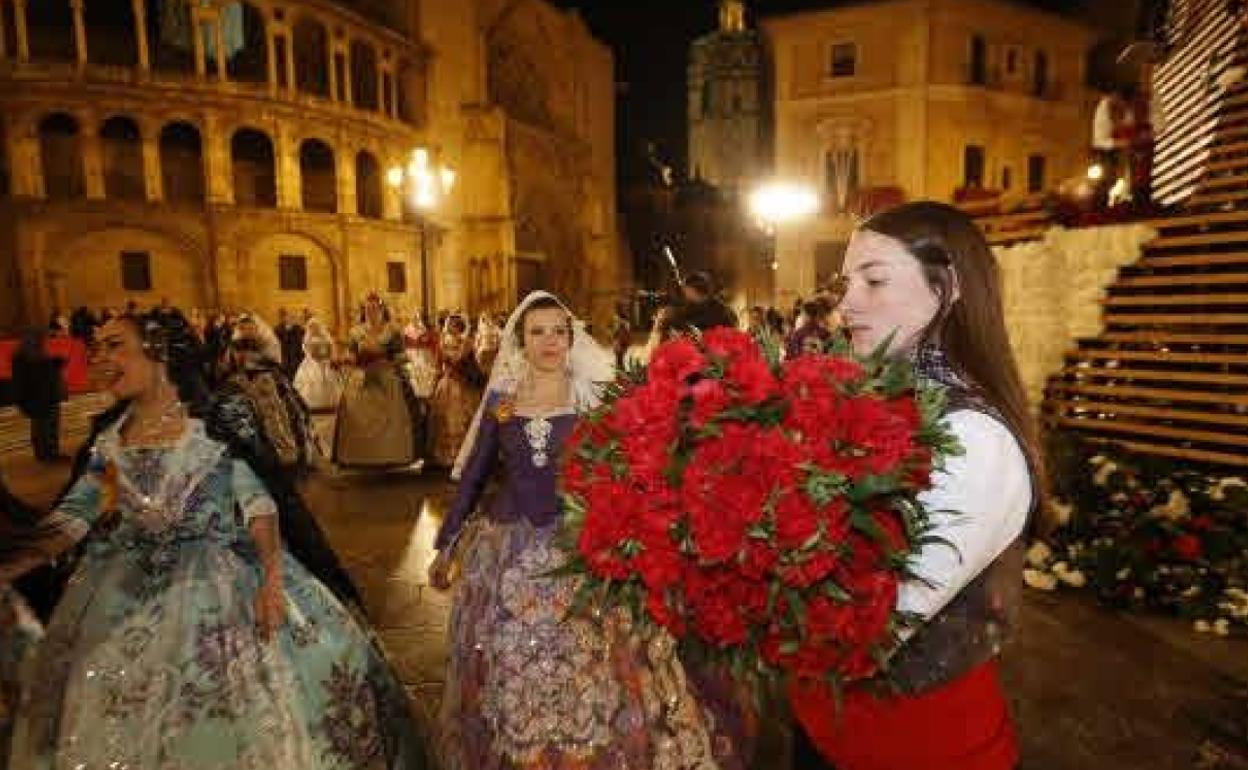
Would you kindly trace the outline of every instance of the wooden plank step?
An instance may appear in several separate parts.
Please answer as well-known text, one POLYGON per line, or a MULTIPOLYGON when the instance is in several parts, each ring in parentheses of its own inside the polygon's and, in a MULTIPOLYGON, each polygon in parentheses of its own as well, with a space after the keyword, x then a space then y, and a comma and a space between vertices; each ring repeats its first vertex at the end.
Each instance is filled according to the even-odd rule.
POLYGON ((1241 201, 1248 200, 1248 190, 1243 191, 1233 191, 1224 193, 1208 194, 1196 194, 1189 198, 1186 205, 1189 207, 1217 205, 1228 203, 1235 203, 1241 201))
POLYGON ((1207 162, 1205 166, 1205 173, 1207 174, 1238 170, 1248 167, 1248 158, 1242 157, 1234 157, 1216 161, 1207 162))
POLYGON ((1056 418, 1061 424, 1069 426, 1078 423, 1086 430, 1122 432, 1153 437, 1165 437, 1188 441, 1213 443, 1248 448, 1248 436, 1229 433, 1136 422, 1127 420, 1083 418, 1064 416, 1056 418))
MULTIPOLYGON (((1114 445, 1137 453, 1196 462, 1248 467, 1248 453, 1239 454, 1203 449, 1199 449, 1114 438, 1095 436, 1085 436, 1084 439, 1094 443, 1114 445)), ((1078 425, 1072 427, 1086 429, 1093 427, 1095 423, 1088 421, 1076 420, 1077 424, 1088 422, 1088 426, 1078 425)))
POLYGON ((1055 382, 1048 387, 1051 391, 1077 395, 1103 396, 1148 399, 1199 404, 1216 404, 1248 406, 1248 394, 1240 394, 1217 392, 1212 393, 1199 391, 1120 385, 1087 384, 1076 382, 1055 382))
POLYGON ((1200 194, 1216 191, 1226 191, 1232 189, 1236 189, 1245 184, 1248 180, 1244 176, 1238 175, 1212 179, 1205 178, 1201 180, 1197 188, 1200 194))
MULTIPOLYGON (((1231 141, 1233 142, 1220 143, 1216 142, 1210 146, 1210 157, 1218 157, 1242 153, 1248 153, 1248 141, 1231 141)), ((1248 136, 1248 126, 1239 136, 1248 136)))
POLYGON ((1192 371, 1175 371, 1085 366, 1067 366, 1061 372, 1067 377, 1101 378, 1156 382, 1195 383, 1213 385, 1236 386, 1248 387, 1248 374, 1229 374, 1192 371))
POLYGON ((1166 294, 1144 295, 1125 295, 1105 297, 1102 301, 1103 305, 1110 307, 1184 306, 1189 305, 1248 305, 1248 293, 1204 293, 1202 294, 1166 294))
POLYGON ((1103 318, 1105 325, 1139 326, 1144 325, 1169 325, 1192 326, 1219 325, 1243 325, 1248 324, 1248 314, 1237 313, 1215 314, 1147 314, 1106 314, 1103 318))
MULTIPOLYGON (((1233 414, 1208 412, 1194 409, 1185 409, 1128 404, 1090 399, 1050 399, 1050 403, 1057 404, 1100 414, 1126 415, 1164 420, 1172 420, 1248 428, 1248 414, 1233 414)), ((1242 435, 1240 439, 1248 444, 1248 435, 1242 435)))
POLYGON ((1188 266, 1212 266, 1217 265, 1240 264, 1248 265, 1248 252, 1225 252, 1223 253, 1202 253, 1175 255, 1158 256, 1148 255, 1141 258, 1136 264, 1142 267, 1158 268, 1188 266))
POLYGON ((1204 225, 1236 223, 1248 223, 1248 211, 1233 211, 1229 212, 1209 212, 1185 214, 1169 217, 1145 220, 1143 223, 1160 230, 1184 227, 1198 227, 1204 225))
POLYGON ((1213 147, 1220 146, 1226 144, 1232 144, 1240 140, 1248 137, 1248 123, 1245 124, 1224 126, 1215 131, 1212 136, 1213 147))
POLYGON ((1163 344, 1228 345, 1248 345, 1248 334, 1229 334, 1172 333, 1160 331, 1147 330, 1133 332, 1123 331, 1102 333, 1097 339, 1108 341, 1121 342, 1134 342, 1163 344))
MULTIPOLYGON (((1178 236, 1163 236, 1148 243, 1149 249, 1171 248, 1185 246, 1204 246, 1248 242, 1248 230, 1233 230, 1178 236)), ((1243 183, 1248 184, 1248 179, 1244 179, 1243 183)))
POLYGON ((1180 273, 1160 275, 1138 275, 1121 277, 1114 281, 1110 288, 1126 288, 1172 286, 1191 286, 1248 284, 1248 272, 1232 272, 1230 273, 1210 273, 1194 274, 1180 273))
POLYGON ((1170 363, 1215 364, 1227 364, 1248 366, 1248 353, 1235 354, 1229 353, 1200 353, 1180 351, 1149 351, 1081 348, 1064 354, 1069 358, 1088 360, 1149 361, 1170 363))

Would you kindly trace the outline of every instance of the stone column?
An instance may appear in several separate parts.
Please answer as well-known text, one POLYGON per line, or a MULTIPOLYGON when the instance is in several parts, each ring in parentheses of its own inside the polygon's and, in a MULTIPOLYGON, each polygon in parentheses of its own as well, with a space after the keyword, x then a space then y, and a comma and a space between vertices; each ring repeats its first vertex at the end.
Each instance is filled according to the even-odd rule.
POLYGON ((285 210, 300 210, 302 206, 301 185, 298 150, 298 146, 287 124, 284 122, 277 125, 277 130, 274 136, 277 185, 277 208, 285 210))
POLYGON ((7 58, 9 53, 7 49, 7 34, 6 17, 7 13, 4 11, 5 3, 0 0, 0 59, 7 58))
POLYGON ((278 89, 278 73, 276 57, 276 38, 278 34, 278 27, 270 20, 266 25, 266 44, 267 78, 268 89, 270 96, 276 96, 278 89))
POLYGON ((338 82, 336 66, 336 61, 337 47, 329 32, 326 32, 330 39, 327 40, 328 78, 329 99, 332 103, 338 101, 338 82))
POLYGON ((216 54, 216 67, 218 79, 223 82, 228 80, 227 66, 225 48, 225 39, 222 21, 219 14, 213 20, 216 54))
POLYGON ((284 65, 286 69, 287 81, 287 88, 292 93, 297 92, 298 88, 296 76, 294 53, 294 49, 293 28, 288 27, 285 29, 286 45, 284 46, 285 56, 284 65))
POLYGON ((98 200, 106 197, 103 162, 103 150, 96 119, 94 115, 85 116, 75 115, 79 122, 82 153, 85 192, 88 199, 98 200))
POLYGON ((400 116, 399 105, 399 94, 398 75, 397 71, 392 70, 390 74, 390 92, 391 102, 390 117, 397 120, 400 116))
POLYGON ((30 58, 28 30, 26 16, 26 8, 28 0, 13 0, 14 6, 14 28, 18 62, 28 62, 30 58))
POLYGON ((6 137, 7 146, 5 152, 12 164, 10 187, 11 195, 15 198, 41 198, 44 194, 42 183, 41 150, 37 130, 37 123, 28 116, 15 116, 6 137), (15 130, 19 124, 23 127, 21 131, 15 130))
MULTIPOLYGON (((358 202, 356 192, 356 176, 355 157, 349 151, 341 151, 336 154, 338 168, 337 176, 339 214, 358 214, 358 202)), ((347 142, 338 142, 339 147, 347 146, 347 142)))
POLYGON ((206 77, 206 55, 203 42, 203 30, 204 16, 197 5, 192 5, 190 13, 193 36, 193 45, 196 74, 200 77, 206 77))
POLYGON ((350 40, 346 39, 342 46, 342 50, 344 65, 343 76, 346 82, 343 92, 347 106, 353 106, 353 97, 350 46, 350 40))
POLYGON ((132 8, 135 19, 135 30, 138 53, 138 66, 141 71, 145 72, 150 70, 150 53, 146 21, 146 0, 132 0, 132 8))
POLYGON ((390 166, 403 164, 383 163, 379 170, 383 177, 383 193, 382 198, 383 208, 382 215, 385 220, 396 221, 402 217, 403 198, 405 191, 402 186, 397 189, 390 185, 385 177, 390 166))
POLYGON ((150 202, 158 202, 163 200, 163 181, 159 150, 158 127, 145 127, 142 142, 142 151, 145 187, 145 199, 150 202))
POLYGON ((230 137, 225 134, 219 120, 215 115, 209 114, 204 119, 202 136, 206 201, 210 204, 233 205, 234 195, 230 149, 230 137))
POLYGON ((84 0, 70 0, 73 17, 73 24, 77 66, 82 67, 88 63, 88 50, 86 30, 83 16, 84 0))
POLYGON ((379 114, 387 115, 385 93, 386 95, 386 77, 388 70, 383 67, 378 67, 377 72, 377 107, 379 114))

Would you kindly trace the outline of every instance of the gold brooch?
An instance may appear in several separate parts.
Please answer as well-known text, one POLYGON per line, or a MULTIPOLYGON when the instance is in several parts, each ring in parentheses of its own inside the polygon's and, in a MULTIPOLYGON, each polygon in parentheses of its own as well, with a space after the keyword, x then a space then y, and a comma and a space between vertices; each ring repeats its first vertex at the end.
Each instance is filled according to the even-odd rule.
POLYGON ((515 414, 515 404, 513 400, 507 399, 502 399, 496 405, 494 411, 494 415, 497 422, 503 423, 509 420, 515 414))

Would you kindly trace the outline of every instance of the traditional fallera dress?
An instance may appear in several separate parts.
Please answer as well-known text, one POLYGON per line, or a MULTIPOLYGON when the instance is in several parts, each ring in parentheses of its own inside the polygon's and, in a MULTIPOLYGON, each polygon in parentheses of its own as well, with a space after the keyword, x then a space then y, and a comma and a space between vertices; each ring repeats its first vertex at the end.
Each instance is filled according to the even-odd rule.
POLYGON ((13 768, 129 768, 183 770, 393 770, 429 767, 403 688, 370 635, 332 593, 285 550, 281 559, 287 618, 270 642, 259 638, 253 606, 263 573, 247 524, 258 517, 277 515, 277 504, 249 466, 208 435, 204 423, 193 418, 175 446, 126 447, 119 436, 124 417, 103 430, 93 445, 89 469, 77 479, 51 516, 57 527, 87 536, 79 566, 49 624, 15 725, 13 768))
POLYGON ((313 414, 331 413, 337 409, 343 390, 342 376, 333 364, 334 344, 333 340, 328 334, 309 331, 304 340, 303 347, 305 355, 294 378, 294 385, 313 414))
POLYGON ((441 467, 451 467, 454 463, 480 401, 481 391, 473 385, 472 373, 475 365, 472 338, 466 334, 446 332, 441 339, 441 373, 430 404, 430 454, 434 463, 441 467))
POLYGON ((404 334, 409 376, 413 390, 418 398, 427 399, 432 397, 439 377, 438 359, 439 349, 437 332, 421 325, 411 324, 405 330, 404 334))
POLYGON ((29 672, 37 646, 43 635, 42 627, 19 593, 10 585, 0 584, 0 769, 9 768, 11 730, 23 687, 29 680, 29 672))
POLYGON ((276 452, 278 460, 283 467, 294 470, 306 470, 315 452, 315 438, 308 408, 302 397, 277 362, 269 359, 253 359, 233 368, 228 375, 222 389, 223 394, 238 393, 250 403, 259 420, 263 433, 276 452))
POLYGON ((351 330, 349 343, 357 363, 348 375, 340 405, 334 443, 334 462, 343 467, 382 468, 413 465, 419 457, 419 427, 422 408, 411 389, 401 366, 405 358, 402 334, 393 326, 387 323, 381 330, 373 330, 363 324, 351 330))
POLYGON ((559 454, 578 418, 571 410, 542 416, 515 415, 510 398, 491 392, 457 497, 435 541, 439 549, 455 548, 462 566, 450 622, 447 680, 440 716, 439 754, 447 770, 496 770, 515 768, 576 768, 583 770, 742 768, 741 740, 728 734, 740 725, 705 710, 695 682, 678 660, 672 638, 659 632, 644 639, 621 612, 604 617, 569 613, 577 586, 575 578, 550 576, 566 559, 555 539, 562 513, 555 488, 559 454), (465 525, 489 481, 499 475, 500 486, 490 511, 473 520, 472 535, 463 534, 465 525))

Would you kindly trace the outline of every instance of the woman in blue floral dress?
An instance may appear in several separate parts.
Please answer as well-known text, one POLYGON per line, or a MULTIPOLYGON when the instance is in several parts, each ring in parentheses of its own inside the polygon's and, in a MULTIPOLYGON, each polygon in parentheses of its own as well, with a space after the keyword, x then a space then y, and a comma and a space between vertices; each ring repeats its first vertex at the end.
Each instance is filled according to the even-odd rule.
MULTIPOLYGON (((296 542, 317 541, 314 523, 283 512, 292 492, 281 486, 271 453, 255 442, 255 420, 241 403, 207 399, 198 383, 198 352, 180 316, 119 318, 102 329, 100 339, 110 369, 109 386, 119 401, 93 442, 85 469, 37 529, 0 546, 0 583, 83 542, 81 561, 50 623, 34 664, 32 685, 19 708, 14 729, 12 766, 26 769, 117 768, 144 770, 391 770, 429 767, 403 689, 374 640, 341 600, 283 547, 281 530, 294 521, 296 542)), ((353 591, 325 550, 314 565, 345 599, 353 591)))

